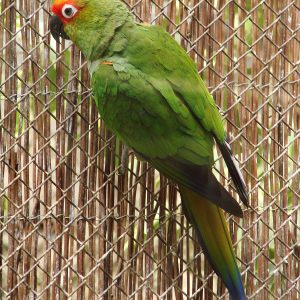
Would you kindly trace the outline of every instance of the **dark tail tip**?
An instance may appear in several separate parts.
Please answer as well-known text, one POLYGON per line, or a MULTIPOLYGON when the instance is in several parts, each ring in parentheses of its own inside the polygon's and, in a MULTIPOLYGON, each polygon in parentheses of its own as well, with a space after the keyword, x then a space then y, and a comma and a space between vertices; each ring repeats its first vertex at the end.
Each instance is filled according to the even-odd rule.
POLYGON ((232 154, 232 152, 230 146, 226 140, 223 143, 216 139, 219 148, 221 152, 227 166, 230 175, 233 181, 241 200, 248 208, 248 197, 246 185, 242 175, 235 159, 232 154))

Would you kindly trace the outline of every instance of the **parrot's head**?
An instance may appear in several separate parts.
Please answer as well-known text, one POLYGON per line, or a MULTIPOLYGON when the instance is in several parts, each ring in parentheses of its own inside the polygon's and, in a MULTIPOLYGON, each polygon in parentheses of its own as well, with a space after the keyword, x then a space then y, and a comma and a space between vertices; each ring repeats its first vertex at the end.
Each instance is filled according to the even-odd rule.
POLYGON ((51 16, 50 23, 50 32, 58 43, 60 38, 66 39, 70 39, 80 48, 87 58, 93 59, 94 58, 101 55, 105 50, 115 33, 116 29, 124 25, 126 21, 131 21, 132 18, 125 6, 118 0, 54 0, 51 10, 54 14, 51 16))

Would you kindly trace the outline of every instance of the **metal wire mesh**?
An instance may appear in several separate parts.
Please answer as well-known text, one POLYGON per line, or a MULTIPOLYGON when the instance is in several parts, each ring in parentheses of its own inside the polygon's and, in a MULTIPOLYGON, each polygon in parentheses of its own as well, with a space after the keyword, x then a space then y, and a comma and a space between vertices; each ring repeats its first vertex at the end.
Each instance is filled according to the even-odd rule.
MULTIPOLYGON (((147 164, 136 160, 133 154, 124 152, 121 143, 106 129, 93 103, 86 64, 80 52, 70 44, 57 45, 50 37, 48 26, 50 1, 2 0, 0 16, 0 208, 0 299, 229 299, 226 290, 207 263, 194 238, 192 229, 183 216, 176 188, 147 164)), ((249 299, 300 299, 299 233, 300 161, 299 141, 300 117, 299 97, 300 85, 299 69, 300 47, 300 0, 229 1, 221 0, 140 0, 128 2, 129 8, 136 14, 137 20, 164 26, 188 52, 197 64, 199 72, 206 82, 226 120, 227 131, 247 182, 250 194, 250 208, 245 210, 243 220, 230 217, 229 222, 243 279, 249 299)), ((217 155, 216 172, 226 187, 234 193, 225 167, 217 155)))

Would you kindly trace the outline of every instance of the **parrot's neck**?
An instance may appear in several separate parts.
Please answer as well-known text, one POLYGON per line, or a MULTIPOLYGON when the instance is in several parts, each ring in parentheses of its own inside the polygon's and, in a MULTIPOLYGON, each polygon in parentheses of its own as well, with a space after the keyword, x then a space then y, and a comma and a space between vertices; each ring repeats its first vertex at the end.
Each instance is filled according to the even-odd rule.
POLYGON ((117 50, 121 50, 123 46, 122 42, 124 42, 124 35, 122 39, 122 32, 127 31, 131 27, 135 25, 132 15, 126 10, 121 9, 117 10, 112 10, 111 14, 98 20, 97 25, 97 30, 91 34, 92 30, 87 32, 91 33, 89 37, 83 31, 82 40, 80 38, 75 42, 79 47, 87 59, 92 62, 93 61, 100 59, 105 56, 114 48, 117 50))
POLYGON ((117 52, 122 52, 127 45, 127 40, 124 33, 135 25, 132 19, 132 16, 128 16, 130 17, 122 21, 120 19, 119 22, 114 29, 113 33, 107 35, 103 35, 99 43, 95 43, 91 48, 91 53, 89 56, 89 60, 92 61, 102 58, 106 56, 112 55, 117 52))
POLYGON ((88 56, 88 68, 91 76, 98 68, 100 62, 116 62, 116 59, 119 63, 123 59, 126 52, 127 47, 130 42, 130 38, 135 29, 137 25, 133 22, 125 22, 122 26, 118 28, 114 35, 105 46, 100 49, 96 47, 95 55, 88 56))

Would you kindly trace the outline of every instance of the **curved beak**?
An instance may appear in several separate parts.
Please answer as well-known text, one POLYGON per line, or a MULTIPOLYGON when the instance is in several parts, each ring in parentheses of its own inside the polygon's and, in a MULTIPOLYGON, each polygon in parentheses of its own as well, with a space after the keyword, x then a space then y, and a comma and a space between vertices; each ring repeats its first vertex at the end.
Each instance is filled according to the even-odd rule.
POLYGON ((58 43, 60 43, 60 38, 67 39, 67 40, 71 39, 69 37, 64 30, 64 28, 63 24, 57 15, 52 15, 50 18, 50 32, 51 34, 58 43))

